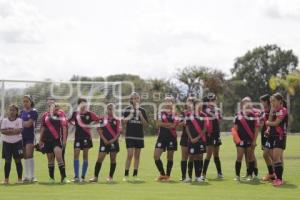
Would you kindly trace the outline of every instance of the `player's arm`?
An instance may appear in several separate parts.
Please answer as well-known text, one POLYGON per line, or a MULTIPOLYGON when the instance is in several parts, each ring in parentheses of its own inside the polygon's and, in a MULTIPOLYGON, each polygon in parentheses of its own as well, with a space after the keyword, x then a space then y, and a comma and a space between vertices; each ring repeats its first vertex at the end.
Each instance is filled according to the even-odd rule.
POLYGON ((192 143, 196 143, 199 139, 201 137, 198 136, 194 138, 192 136, 190 132, 190 130, 188 126, 186 126, 186 132, 189 138, 192 143))
POLYGON ((23 121, 23 127, 25 128, 29 128, 33 126, 34 122, 34 120, 32 119, 27 120, 29 121, 23 121))
POLYGON ((110 143, 109 142, 104 136, 103 133, 103 129, 101 128, 97 128, 97 131, 100 137, 104 142, 106 145, 110 143))
POLYGON ((277 117, 275 121, 267 121, 266 124, 268 126, 276 127, 277 126, 281 123, 283 119, 282 119, 278 117, 277 117))

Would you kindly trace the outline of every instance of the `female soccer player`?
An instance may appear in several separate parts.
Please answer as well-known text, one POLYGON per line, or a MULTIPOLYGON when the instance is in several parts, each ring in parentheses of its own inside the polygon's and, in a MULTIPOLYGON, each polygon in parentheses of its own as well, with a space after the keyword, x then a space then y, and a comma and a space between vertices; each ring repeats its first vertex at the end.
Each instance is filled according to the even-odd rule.
POLYGON ((34 109, 34 104, 33 100, 30 95, 25 95, 23 98, 23 109, 21 112, 20 116, 23 121, 23 129, 22 131, 23 145, 25 164, 24 182, 35 182, 37 181, 34 174, 35 169, 34 168, 34 160, 33 156, 34 154, 35 132, 35 126, 38 116, 36 109, 34 109))
POLYGON ((206 151, 206 137, 205 132, 207 128, 208 120, 207 115, 203 112, 202 111, 202 103, 198 102, 195 105, 195 110, 194 114, 190 118, 186 120, 186 131, 189 138, 188 145, 188 150, 189 154, 194 162, 195 176, 197 182, 201 182, 205 181, 201 178, 201 174, 203 165, 203 155, 206 151))
POLYGON ((272 157, 273 152, 271 148, 271 145, 268 141, 269 134, 269 130, 267 126, 266 125, 267 120, 268 122, 271 107, 270 102, 270 95, 268 94, 266 94, 260 97, 260 103, 263 105, 264 109, 264 110, 261 115, 262 119, 261 139, 261 144, 263 152, 263 156, 267 166, 268 170, 268 174, 261 179, 264 181, 268 181, 273 180, 275 179, 275 175, 274 173, 272 157))
POLYGON ((186 132, 185 121, 194 114, 194 106, 196 99, 195 97, 188 97, 187 102, 186 100, 185 110, 183 114, 182 115, 184 121, 182 133, 180 141, 181 151, 181 165, 182 179, 180 179, 184 182, 190 182, 192 179, 193 164, 193 160, 190 158, 188 150, 188 136, 186 132), (188 167, 188 178, 186 175, 187 169, 188 167))
POLYGON ((5 177, 4 184, 9 184, 9 174, 10 176, 12 158, 14 158, 16 166, 18 178, 17 184, 23 183, 22 180, 22 173, 23 169, 21 160, 23 157, 22 134, 21 135, 22 127, 22 121, 19 117, 18 119, 19 114, 19 110, 17 106, 13 104, 9 106, 9 108, 8 117, 3 119, 1 124, 2 142, 3 140, 2 153, 2 158, 5 159, 4 171, 5 177))
POLYGON ((55 107, 55 102, 52 98, 47 100, 48 107, 48 111, 42 115, 42 121, 40 133, 39 145, 42 152, 47 154, 48 163, 48 167, 50 179, 50 184, 55 182, 54 176, 55 162, 55 157, 59 167, 61 178, 61 183, 67 183, 69 182, 66 177, 65 164, 63 158, 62 151, 66 144, 67 138, 67 121, 63 112, 55 107))
POLYGON ((160 175, 157 179, 157 181, 169 181, 173 165, 173 162, 174 152, 177 151, 177 137, 176 128, 179 124, 179 119, 174 112, 173 101, 172 97, 166 97, 164 101, 164 104, 161 111, 158 116, 159 120, 157 120, 157 124, 159 128, 159 133, 155 147, 154 154, 154 158, 156 166, 160 174, 160 175), (160 160, 162 153, 167 150, 167 165, 166 172, 165 172, 161 158, 160 160))
POLYGON ((283 183, 282 179, 283 171, 283 151, 285 150, 286 144, 286 140, 288 121, 288 114, 287 110, 284 106, 284 101, 283 96, 279 93, 277 93, 273 95, 271 100, 272 120, 267 120, 266 125, 270 127, 270 137, 269 137, 267 142, 271 143, 272 141, 273 145, 273 163, 276 176, 276 178, 273 182, 274 187, 275 186, 281 186, 283 183))
POLYGON ((256 141, 259 129, 259 122, 257 117, 253 110, 251 103, 251 99, 249 97, 245 97, 241 102, 240 106, 241 110, 237 115, 235 119, 233 130, 234 137, 236 145, 237 151, 237 159, 235 165, 236 178, 235 179, 236 181, 240 181, 240 172, 243 158, 244 154, 247 154, 246 158, 247 157, 249 165, 249 174, 253 174, 255 166, 255 161, 254 152, 252 147, 256 147, 256 141))
POLYGON ((144 148, 144 135, 143 126, 146 126, 148 123, 148 119, 146 113, 144 109, 140 107, 140 97, 138 93, 134 92, 131 95, 130 99, 130 103, 131 105, 127 107, 123 113, 123 122, 125 123, 126 127, 125 137, 126 139, 127 157, 125 165, 125 175, 123 179, 123 181, 128 181, 129 171, 132 159, 134 158, 134 167, 133 176, 134 180, 139 180, 138 176, 137 178, 140 158, 140 153, 142 148, 144 148))
POLYGON ((100 119, 100 128, 98 128, 98 132, 100 136, 100 146, 98 155, 98 159, 95 166, 94 177, 89 181, 92 182, 97 182, 98 180, 99 173, 101 169, 102 164, 107 154, 110 154, 110 168, 109 175, 107 179, 108 182, 112 182, 113 180, 114 173, 116 168, 116 160, 117 154, 119 151, 119 144, 118 139, 120 135, 121 131, 120 122, 115 116, 114 111, 115 113, 115 105, 111 103, 107 105, 107 116, 104 117, 100 119))
POLYGON ((216 176, 221 179, 225 178, 223 176, 220 159, 219 155, 220 147, 222 144, 220 136, 220 126, 221 114, 217 107, 216 106, 216 95, 212 93, 209 93, 204 99, 204 106, 203 111, 204 111, 206 115, 208 115, 210 121, 209 126, 206 132, 207 141, 206 146, 207 144, 206 150, 207 150, 203 168, 202 177, 205 180, 207 171, 210 161, 212 154, 214 157, 214 161, 217 171, 218 175, 216 176))
POLYGON ((91 134, 91 124, 99 121, 99 117, 93 112, 89 111, 87 107, 87 100, 83 98, 79 98, 77 102, 78 107, 77 111, 73 112, 72 116, 71 117, 68 121, 76 127, 75 131, 74 152, 74 177, 72 181, 75 182, 85 181, 85 178, 88 167, 88 155, 89 149, 93 147, 92 139, 91 134), (79 158, 81 149, 83 152, 83 162, 82 167, 81 180, 79 177, 79 164, 80 166, 79 158))

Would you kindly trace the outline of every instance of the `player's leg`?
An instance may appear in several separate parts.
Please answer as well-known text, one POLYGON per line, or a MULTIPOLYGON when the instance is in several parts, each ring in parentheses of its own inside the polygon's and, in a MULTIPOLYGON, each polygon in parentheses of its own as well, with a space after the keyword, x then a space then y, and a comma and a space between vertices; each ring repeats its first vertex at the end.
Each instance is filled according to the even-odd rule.
POLYGON ((103 162, 105 158, 107 153, 103 150, 103 152, 99 151, 97 160, 95 165, 94 172, 94 177, 89 180, 91 182, 97 182, 98 180, 99 175, 102 165, 103 162))
POLYGON ((161 159, 161 156, 164 151, 164 149, 162 148, 155 148, 154 153, 154 158, 155 164, 160 174, 160 175, 157 179, 157 181, 161 181, 165 179, 165 174, 166 176, 165 171, 163 165, 163 163, 161 159))
POLYGON ((86 172, 87 174, 88 164, 88 158, 89 148, 84 148, 83 151, 83 162, 82 167, 81 180, 83 181, 85 180, 86 172))
POLYGON ((218 178, 224 178, 223 176, 221 163, 220 158, 220 146, 214 146, 213 152, 214 160, 215 165, 218 173, 218 178))
POLYGON ((245 153, 245 149, 242 147, 237 147, 237 156, 235 164, 235 170, 236 176, 235 180, 238 181, 240 181, 240 174, 242 163, 243 157, 245 153))
POLYGON ((79 182, 80 181, 79 176, 80 160, 79 162, 80 152, 81 151, 80 148, 74 148, 74 158, 73 162, 74 172, 74 177, 72 181, 77 182, 79 182))
POLYGON ((134 166, 133 177, 136 178, 137 178, 138 174, 139 165, 140 161, 141 148, 135 148, 134 153, 134 166))
POLYGON ((129 171, 130 167, 134 154, 134 148, 127 148, 127 156, 125 164, 125 172, 123 180, 126 181, 127 181, 129 175, 129 171))
POLYGON ((206 157, 204 161, 203 169, 202 174, 202 178, 205 179, 206 177, 207 171, 210 161, 212 155, 214 150, 214 147, 211 145, 210 145, 206 147, 206 157))
POLYGON ((188 147, 186 146, 181 146, 181 167, 182 179, 181 179, 182 181, 186 180, 187 167, 188 153, 188 147))
POLYGON ((53 150, 54 152, 55 157, 57 161, 59 167, 61 178, 61 182, 63 183, 67 183, 68 181, 66 179, 66 173, 65 166, 62 155, 62 148, 58 146, 55 146, 53 150))

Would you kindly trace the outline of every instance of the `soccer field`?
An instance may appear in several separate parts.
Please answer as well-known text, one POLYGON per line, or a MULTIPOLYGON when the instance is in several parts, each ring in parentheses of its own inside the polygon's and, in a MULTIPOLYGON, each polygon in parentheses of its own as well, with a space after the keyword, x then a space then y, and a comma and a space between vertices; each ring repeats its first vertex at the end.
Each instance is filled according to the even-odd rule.
MULTIPOLYGON (((213 160, 208 170, 208 181, 204 183, 181 183, 179 180, 181 175, 180 168, 180 147, 176 153, 174 165, 172 173, 172 181, 166 183, 156 182, 155 179, 158 174, 153 159, 153 149, 156 137, 146 137, 146 148, 142 151, 141 164, 139 172, 140 182, 122 182, 126 152, 124 140, 121 140, 121 149, 117 161, 117 167, 113 183, 106 183, 109 167, 109 156, 105 161, 101 170, 99 183, 93 184, 86 183, 82 184, 76 184, 72 183, 63 185, 58 183, 52 184, 48 184, 48 172, 46 156, 36 152, 36 175, 40 183, 24 185, 15 185, 16 177, 16 171, 13 163, 10 181, 12 182, 9 186, 0 185, 0 200, 10 200, 14 199, 23 200, 35 199, 44 200, 91 199, 112 199, 121 200, 128 199, 132 200, 151 199, 168 199, 172 200, 193 199, 207 199, 211 200, 216 199, 249 199, 253 200, 258 199, 262 200, 273 199, 290 200, 300 199, 300 149, 298 145, 300 142, 300 136, 289 136, 285 153, 285 168, 284 175, 285 185, 279 188, 274 188, 270 183, 256 182, 249 182, 243 181, 240 183, 233 181, 234 176, 235 150, 231 137, 224 135, 221 153, 221 159, 225 180, 216 180, 216 171, 213 160)), ((90 151, 88 177, 89 179, 93 174, 99 142, 94 138, 94 148, 90 151)), ((67 174, 70 179, 73 175, 73 156, 72 149, 73 145, 69 142, 67 149, 66 159, 67 163, 67 174)), ((260 177, 266 173, 266 167, 262 157, 262 151, 258 147, 256 151, 260 173, 260 177)), ((0 165, 1 169, 0 173, 1 181, 3 178, 3 159, 0 165)), ((56 179, 60 181, 59 171, 56 167, 56 179)), ((245 173, 245 165, 243 162, 242 175, 245 173)), ((162 160, 165 162, 165 155, 162 160)))

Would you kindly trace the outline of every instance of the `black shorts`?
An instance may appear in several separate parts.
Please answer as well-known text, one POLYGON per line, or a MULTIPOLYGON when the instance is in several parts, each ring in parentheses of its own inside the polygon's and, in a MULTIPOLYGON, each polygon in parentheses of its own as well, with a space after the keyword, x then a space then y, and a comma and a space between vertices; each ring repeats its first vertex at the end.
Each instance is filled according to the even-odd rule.
POLYGON ((78 149, 82 150, 85 149, 89 149, 93 147, 93 144, 92 139, 88 138, 84 139, 75 139, 74 144, 74 149, 78 149))
POLYGON ((188 136, 185 134, 181 136, 180 142, 180 146, 188 147, 188 136))
POLYGON ((119 142, 117 141, 112 144, 108 145, 105 145, 103 141, 101 139, 100 143, 99 152, 103 152, 108 154, 109 153, 113 153, 111 152, 118 153, 120 151, 119 142))
POLYGON ((281 138, 277 136, 274 138, 273 149, 278 148, 284 150, 286 149, 286 136, 285 136, 281 138))
POLYGON ((240 140, 242 141, 238 144, 236 144, 236 147, 247 148, 251 147, 252 146, 252 142, 248 141, 246 141, 240 140))
POLYGON ((164 151, 168 150, 166 151, 177 151, 177 138, 173 137, 172 138, 170 137, 164 137, 158 136, 157 142, 156 143, 155 148, 159 148, 164 150, 164 151))
POLYGON ((197 141, 199 142, 192 144, 194 143, 188 143, 188 152, 190 155, 194 155, 206 153, 206 147, 205 143, 200 140, 201 141, 197 141))
POLYGON ((24 147, 28 144, 34 144, 35 139, 33 138, 24 138, 23 136, 23 147, 24 147))
POLYGON ((23 154, 23 147, 22 140, 16 143, 8 143, 3 141, 2 154, 2 158, 6 160, 11 160, 12 156, 15 159, 22 159, 24 155, 23 154))
POLYGON ((52 153, 54 152, 54 148, 57 147, 58 147, 62 148, 62 144, 59 138, 58 140, 46 141, 44 141, 44 147, 42 147, 42 153, 52 153))
POLYGON ((207 137, 206 146, 215 146, 217 147, 222 145, 222 142, 220 136, 216 137, 212 136, 211 137, 207 137))
POLYGON ((126 146, 127 150, 129 148, 144 148, 144 138, 140 138, 134 139, 126 138, 126 146))

